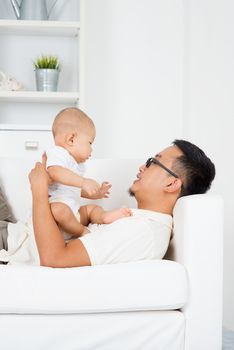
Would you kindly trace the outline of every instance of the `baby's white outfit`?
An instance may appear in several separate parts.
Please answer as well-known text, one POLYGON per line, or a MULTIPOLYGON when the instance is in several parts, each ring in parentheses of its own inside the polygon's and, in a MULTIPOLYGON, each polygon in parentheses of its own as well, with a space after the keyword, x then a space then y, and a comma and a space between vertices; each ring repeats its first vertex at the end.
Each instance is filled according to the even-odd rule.
MULTIPOLYGON (((77 216, 80 205, 81 189, 77 187, 73 186, 64 185, 59 183, 55 183, 49 186, 49 203, 58 202, 64 203, 70 207, 75 216, 77 216)), ((50 166, 60 166, 68 169, 80 176, 84 175, 85 168, 84 163, 78 164, 76 161, 69 153, 65 148, 59 146, 55 146, 50 149, 46 151, 47 159, 47 168, 50 166)))

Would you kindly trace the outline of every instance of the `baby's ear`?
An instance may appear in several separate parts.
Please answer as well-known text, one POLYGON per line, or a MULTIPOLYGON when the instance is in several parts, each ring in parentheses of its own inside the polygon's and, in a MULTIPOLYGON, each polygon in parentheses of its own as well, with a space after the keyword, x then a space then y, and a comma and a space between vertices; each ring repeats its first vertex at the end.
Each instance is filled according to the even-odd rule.
POLYGON ((76 136, 75 133, 69 133, 66 137, 66 143, 70 146, 72 146, 74 142, 75 136, 76 136))

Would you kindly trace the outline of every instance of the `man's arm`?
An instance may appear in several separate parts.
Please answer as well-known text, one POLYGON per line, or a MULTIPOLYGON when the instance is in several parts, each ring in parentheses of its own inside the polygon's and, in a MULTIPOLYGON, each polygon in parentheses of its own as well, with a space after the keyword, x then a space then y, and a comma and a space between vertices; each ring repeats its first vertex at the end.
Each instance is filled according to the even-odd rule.
POLYGON ((31 185, 33 208, 33 223, 36 242, 40 258, 40 265, 52 267, 61 267, 90 266, 91 264, 88 254, 82 243, 79 239, 73 240, 66 244, 54 219, 51 212, 48 200, 48 188, 49 178, 45 166, 47 158, 43 157, 42 163, 36 163, 35 168, 29 173, 29 178, 31 185))

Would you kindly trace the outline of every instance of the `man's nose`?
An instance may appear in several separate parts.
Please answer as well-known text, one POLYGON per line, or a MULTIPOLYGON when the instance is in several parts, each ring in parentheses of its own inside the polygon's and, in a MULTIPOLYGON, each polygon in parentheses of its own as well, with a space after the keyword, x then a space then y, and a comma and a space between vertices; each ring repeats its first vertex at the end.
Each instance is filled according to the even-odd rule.
POLYGON ((145 170, 146 166, 144 163, 143 166, 142 164, 139 168, 139 171, 142 172, 145 170))

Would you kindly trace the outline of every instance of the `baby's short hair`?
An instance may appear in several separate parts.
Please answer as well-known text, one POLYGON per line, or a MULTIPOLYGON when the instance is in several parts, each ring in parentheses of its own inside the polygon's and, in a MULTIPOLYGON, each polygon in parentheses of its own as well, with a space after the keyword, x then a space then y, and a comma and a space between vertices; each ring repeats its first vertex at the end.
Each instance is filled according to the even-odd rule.
POLYGON ((69 107, 60 111, 56 116, 53 123, 52 127, 52 131, 54 138, 55 138, 57 134, 62 133, 66 133, 74 130, 78 131, 86 127, 95 127, 93 122, 92 119, 87 116, 83 111, 78 108, 74 107, 69 107))

